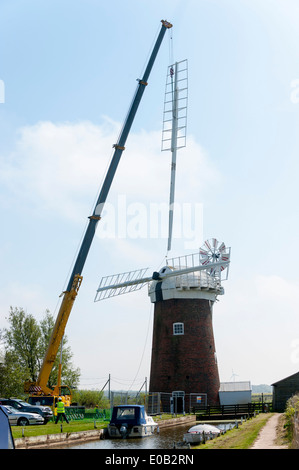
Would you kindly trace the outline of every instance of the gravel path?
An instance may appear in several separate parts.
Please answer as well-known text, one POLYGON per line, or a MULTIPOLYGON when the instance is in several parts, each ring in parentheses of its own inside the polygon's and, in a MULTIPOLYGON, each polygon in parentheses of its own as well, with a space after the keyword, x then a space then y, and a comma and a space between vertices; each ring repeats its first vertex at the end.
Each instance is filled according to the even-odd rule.
POLYGON ((276 434, 276 430, 278 425, 278 421, 280 416, 278 412, 270 418, 260 432, 258 436, 251 449, 285 449, 289 448, 285 445, 275 445, 276 434))

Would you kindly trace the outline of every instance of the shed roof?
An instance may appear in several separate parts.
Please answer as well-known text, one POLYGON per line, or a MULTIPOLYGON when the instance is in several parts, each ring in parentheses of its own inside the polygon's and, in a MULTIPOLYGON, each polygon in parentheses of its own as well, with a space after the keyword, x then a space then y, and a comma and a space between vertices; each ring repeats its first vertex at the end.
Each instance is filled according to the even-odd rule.
POLYGON ((295 379, 299 380, 299 372, 298 372, 294 374, 292 374, 292 375, 278 381, 270 385, 275 386, 291 379, 291 380, 295 379))
POLYGON ((251 385, 250 381, 242 381, 240 382, 224 382, 220 383, 220 387, 219 391, 222 392, 227 392, 246 391, 251 391, 251 385))

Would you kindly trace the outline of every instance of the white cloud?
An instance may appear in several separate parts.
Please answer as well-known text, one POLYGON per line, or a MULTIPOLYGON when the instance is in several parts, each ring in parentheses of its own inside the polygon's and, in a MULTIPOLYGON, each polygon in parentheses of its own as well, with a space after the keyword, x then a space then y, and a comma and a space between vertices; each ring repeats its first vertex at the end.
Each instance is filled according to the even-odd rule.
MULTIPOLYGON (((0 178, 3 190, 8 190, 2 200, 3 204, 16 199, 22 202, 22 206, 43 215, 49 212, 75 220, 79 220, 78 216, 82 214, 86 217, 93 209, 92 204, 100 187, 113 152, 112 145, 120 126, 106 117, 102 125, 95 125, 90 122, 66 123, 39 122, 35 125, 21 128, 18 133, 19 138, 10 156, 2 155, 0 162, 0 178)), ((117 196, 124 195, 129 202, 148 204, 152 202, 168 205, 169 195, 171 156, 170 152, 160 152, 161 133, 156 131, 148 132, 143 131, 138 134, 131 133, 115 176, 107 202, 117 206, 117 196)), ((201 147, 190 137, 186 148, 179 151, 177 157, 176 192, 175 200, 180 203, 191 201, 198 203, 202 202, 203 193, 219 184, 220 176, 201 147)))
POLYGON ((18 132, 19 138, 14 149, 9 158, 2 157, 1 164, 2 183, 11 192, 11 197, 16 196, 24 204, 28 204, 37 209, 50 210, 73 219, 82 210, 81 206, 85 201, 86 195, 90 195, 91 189, 97 186, 106 164, 109 146, 111 151, 111 133, 116 130, 113 125, 107 131, 107 122, 102 126, 96 126, 89 122, 74 124, 67 123, 57 124, 50 122, 41 122, 35 125, 23 127, 18 132))

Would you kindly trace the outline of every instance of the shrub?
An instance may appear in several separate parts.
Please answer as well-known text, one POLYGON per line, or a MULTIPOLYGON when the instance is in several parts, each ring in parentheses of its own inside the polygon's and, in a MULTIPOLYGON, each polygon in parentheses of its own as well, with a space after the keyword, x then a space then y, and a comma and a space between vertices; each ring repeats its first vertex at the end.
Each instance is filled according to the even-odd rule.
POLYGON ((109 408, 109 403, 107 399, 104 395, 104 391, 86 390, 77 390, 73 392, 73 402, 75 402, 79 404, 77 405, 83 406, 87 408, 93 408, 97 405, 101 408, 109 408))
POLYGON ((299 411, 299 394, 296 394, 289 398, 286 405, 285 414, 286 421, 285 426, 287 428, 288 438, 291 441, 293 438, 294 427, 294 423, 295 413, 299 411))

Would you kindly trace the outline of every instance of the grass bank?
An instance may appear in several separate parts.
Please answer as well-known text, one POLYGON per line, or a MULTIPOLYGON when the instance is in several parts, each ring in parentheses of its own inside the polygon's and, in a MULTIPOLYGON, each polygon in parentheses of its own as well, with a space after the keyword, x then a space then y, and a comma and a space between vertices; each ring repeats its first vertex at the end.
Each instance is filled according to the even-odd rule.
MULTIPOLYGON (((248 449, 252 446, 258 435, 261 429, 263 428, 270 417, 273 416, 273 413, 269 413, 265 414, 261 413, 254 418, 248 420, 238 427, 233 429, 229 431, 225 434, 221 436, 209 441, 205 444, 200 445, 192 447, 192 449, 248 449)), ((283 430, 283 421, 281 420, 280 428, 281 428, 279 435, 282 440, 286 439, 285 438, 283 430)))
MULTIPOLYGON (((14 439, 24 437, 29 437, 61 433, 61 432, 68 433, 86 431, 95 429, 94 422, 89 421, 87 422, 83 421, 72 421, 68 424, 65 422, 63 422, 61 431, 61 423, 56 424, 49 421, 46 425, 33 425, 27 426, 23 428, 19 426, 12 426, 11 428, 14 439)), ((96 428, 99 429, 105 428, 107 426, 107 422, 96 422, 96 428)))

